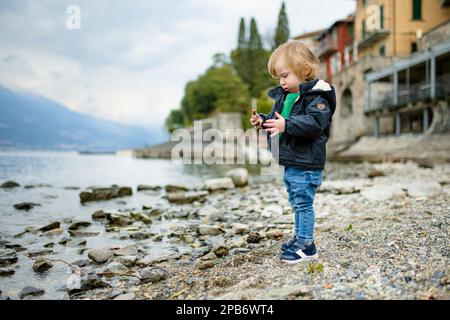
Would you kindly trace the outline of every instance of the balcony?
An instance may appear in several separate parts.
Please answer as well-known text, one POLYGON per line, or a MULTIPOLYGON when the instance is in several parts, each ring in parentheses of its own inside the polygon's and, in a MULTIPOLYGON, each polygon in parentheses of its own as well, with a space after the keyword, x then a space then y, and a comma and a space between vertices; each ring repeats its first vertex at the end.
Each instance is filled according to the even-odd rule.
POLYGON ((366 79, 365 113, 371 113, 375 111, 390 111, 399 109, 405 106, 423 101, 428 101, 440 99, 445 99, 450 97, 450 41, 433 47, 427 50, 395 64, 388 68, 367 74, 366 79))
POLYGON ((390 33, 389 31, 384 29, 380 29, 380 30, 371 31, 367 33, 366 34, 358 43, 358 48, 359 50, 364 49, 370 47, 380 40, 381 40, 387 37, 390 33))
POLYGON ((316 51, 317 56, 321 59, 325 58, 335 53, 338 49, 337 42, 329 39, 325 39, 321 41, 319 46, 316 51))

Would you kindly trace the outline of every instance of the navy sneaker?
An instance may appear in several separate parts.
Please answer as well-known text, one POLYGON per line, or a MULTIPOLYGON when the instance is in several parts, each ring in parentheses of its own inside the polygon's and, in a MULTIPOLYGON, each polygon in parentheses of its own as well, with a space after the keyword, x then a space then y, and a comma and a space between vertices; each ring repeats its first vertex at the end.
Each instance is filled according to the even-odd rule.
POLYGON ((288 250, 281 253, 280 258, 283 262, 294 264, 304 261, 309 261, 318 259, 318 254, 314 243, 303 245, 298 241, 295 241, 292 245, 288 250))
POLYGON ((289 240, 289 241, 282 244, 281 247, 281 251, 283 252, 289 250, 292 245, 297 241, 297 237, 295 236, 294 235, 293 239, 289 240))

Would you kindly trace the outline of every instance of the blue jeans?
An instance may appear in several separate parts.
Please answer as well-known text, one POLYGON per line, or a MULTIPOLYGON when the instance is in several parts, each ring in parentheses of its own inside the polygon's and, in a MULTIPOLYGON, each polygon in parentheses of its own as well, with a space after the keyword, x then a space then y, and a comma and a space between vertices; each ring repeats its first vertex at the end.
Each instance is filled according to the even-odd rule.
POLYGON ((293 167, 285 167, 284 178, 283 180, 287 188, 290 204, 294 210, 295 234, 301 243, 310 243, 314 241, 314 224, 315 216, 313 204, 317 188, 321 185, 323 178, 323 170, 313 171, 315 170, 305 170, 293 167))

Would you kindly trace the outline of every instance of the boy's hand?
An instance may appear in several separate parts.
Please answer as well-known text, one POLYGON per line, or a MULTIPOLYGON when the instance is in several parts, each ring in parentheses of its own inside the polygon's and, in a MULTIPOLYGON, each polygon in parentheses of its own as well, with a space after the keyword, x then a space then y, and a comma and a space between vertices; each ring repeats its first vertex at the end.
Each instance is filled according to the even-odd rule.
POLYGON ((274 112, 277 119, 270 119, 265 121, 264 126, 264 127, 268 129, 265 130, 272 133, 270 136, 271 138, 275 136, 279 133, 283 133, 285 130, 285 120, 278 112, 274 112))
POLYGON ((259 129, 262 127, 262 122, 263 122, 260 116, 257 114, 255 109, 253 109, 252 112, 252 116, 250 120, 251 124, 254 128, 259 129))

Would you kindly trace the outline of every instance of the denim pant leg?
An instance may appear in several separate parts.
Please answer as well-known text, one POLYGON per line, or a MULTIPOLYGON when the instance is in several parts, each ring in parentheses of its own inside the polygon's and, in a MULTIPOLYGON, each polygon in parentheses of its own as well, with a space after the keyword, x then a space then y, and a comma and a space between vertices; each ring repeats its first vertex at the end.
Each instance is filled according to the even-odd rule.
POLYGON ((296 233, 298 239, 302 242, 314 242, 314 225, 315 215, 313 205, 314 200, 317 188, 322 183, 322 171, 304 170, 290 167, 286 168, 285 179, 289 185, 288 193, 290 194, 291 204, 294 210, 296 224, 297 228, 296 233))
MULTIPOLYGON (((290 185, 290 181, 286 176, 286 171, 287 167, 286 166, 283 181, 285 183, 288 195, 288 200, 291 207, 294 208, 293 194, 291 191, 290 185)), ((294 235, 297 235, 299 232, 299 226, 298 215, 296 214, 294 214, 294 235)))

